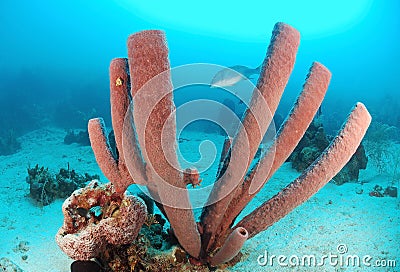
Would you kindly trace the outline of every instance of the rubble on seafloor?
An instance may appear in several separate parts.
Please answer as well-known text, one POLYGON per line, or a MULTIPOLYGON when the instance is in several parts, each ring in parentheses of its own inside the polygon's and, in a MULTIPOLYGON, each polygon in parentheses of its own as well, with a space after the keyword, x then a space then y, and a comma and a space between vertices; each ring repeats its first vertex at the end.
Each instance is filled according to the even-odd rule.
POLYGON ((116 246, 109 245, 98 259, 103 266, 104 271, 109 272, 158 271, 162 272, 177 271, 195 271, 199 272, 218 271, 229 271, 229 267, 240 261, 242 255, 241 253, 228 263, 214 268, 211 268, 205 264, 198 263, 193 259, 178 245, 176 240, 171 231, 165 231, 164 225, 166 221, 158 214, 153 215, 149 214, 149 219, 143 226, 136 240, 132 243, 128 245, 116 246))
POLYGON ((9 259, 4 257, 0 259, 0 271, 5 272, 24 272, 24 270, 23 270, 19 267, 13 262, 9 259))

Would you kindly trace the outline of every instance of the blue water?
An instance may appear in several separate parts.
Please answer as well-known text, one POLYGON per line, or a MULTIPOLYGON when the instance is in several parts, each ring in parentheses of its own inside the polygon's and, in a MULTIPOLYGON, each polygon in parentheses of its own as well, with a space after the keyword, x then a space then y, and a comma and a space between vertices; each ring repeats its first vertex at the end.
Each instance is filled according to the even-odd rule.
MULTIPOLYGON (((5 1, 0 3, 0 50, 0 109, 2 130, 14 129, 19 135, 42 125, 43 120, 62 127, 85 127, 87 117, 92 115, 108 117, 108 66, 111 58, 127 56, 126 41, 129 34, 146 29, 161 29, 166 32, 170 53, 171 66, 202 62, 229 66, 238 64, 256 67, 261 63, 265 55, 274 22, 263 25, 264 32, 255 42, 246 37, 219 38, 222 34, 210 33, 174 24, 143 18, 143 15, 127 9, 115 1, 56 1, 5 1)), ((333 76, 323 107, 325 115, 335 115, 334 119, 342 120, 356 101, 363 101, 377 119, 399 127, 399 105, 397 101, 399 84, 398 65, 400 58, 400 21, 397 16, 400 9, 398 1, 373 1, 363 17, 348 27, 333 34, 320 37, 304 37, 301 42, 295 67, 278 111, 285 115, 299 92, 312 61, 319 61, 332 71, 333 76)), ((280 4, 275 6, 283 14, 279 19, 285 19, 289 23, 293 21, 303 28, 325 23, 306 19, 285 17, 280 4)), ((231 14, 232 21, 240 21, 241 30, 257 28, 249 15, 231 14)), ((206 22, 212 20, 228 29, 227 22, 204 14, 202 18, 206 22)), ((315 7, 314 13, 322 12, 328 7, 315 7)), ((289 15, 301 14, 303 10, 290 10, 289 15)), ((196 7, 188 6, 189 13, 196 7)), ((341 17, 340 12, 330 17, 341 17)), ((349 8, 342 6, 343 12, 349 8)), ((252 8, 258 9, 255 3, 252 8)), ((338 128, 332 124, 332 129, 338 128)))

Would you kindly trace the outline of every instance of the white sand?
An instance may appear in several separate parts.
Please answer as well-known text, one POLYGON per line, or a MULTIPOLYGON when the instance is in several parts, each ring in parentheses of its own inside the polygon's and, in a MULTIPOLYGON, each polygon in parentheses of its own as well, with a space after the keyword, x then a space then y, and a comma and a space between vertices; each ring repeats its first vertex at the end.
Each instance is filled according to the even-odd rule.
MULTIPOLYGON (((278 266, 276 258, 272 267, 268 264, 264 266, 258 265, 257 258, 267 250, 269 255, 284 255, 290 257, 295 254, 301 259, 305 255, 315 255, 318 262, 322 255, 338 254, 337 245, 345 245, 348 250, 343 256, 356 255, 361 258, 366 255, 370 255, 372 264, 377 260, 396 260, 400 268, 400 218, 397 199, 389 197, 378 198, 367 195, 375 185, 388 186, 389 178, 377 175, 370 163, 367 170, 361 172, 360 180, 367 182, 363 185, 350 183, 339 186, 329 183, 319 193, 267 230, 246 243, 243 251, 245 260, 229 270, 234 271, 399 271, 399 268, 391 268, 331 266, 328 259, 324 266, 319 268, 289 267, 278 266), (360 189, 364 190, 362 194, 356 194, 360 189)), ((0 211, 0 230, 1 236, 0 257, 7 257, 26 271, 34 272, 57 271, 69 271, 70 259, 63 254, 54 241, 54 235, 64 220, 61 211, 62 200, 58 200, 48 206, 42 208, 34 205, 29 196, 29 186, 25 179, 27 175, 27 167, 37 164, 47 166, 54 174, 61 167, 66 167, 67 163, 79 173, 99 174, 103 182, 107 181, 99 170, 90 147, 83 147, 75 144, 63 145, 64 131, 51 128, 31 132, 21 138, 22 148, 18 153, 8 156, 0 156, 0 200, 3 207, 0 211), (23 240, 28 242, 28 251, 24 252, 15 249, 23 240), (23 255, 27 256, 27 260, 22 260, 23 255)), ((296 177, 298 173, 291 169, 290 164, 285 164, 245 210, 250 211, 274 194, 296 177)), ((183 142, 182 152, 187 159, 191 156, 198 158, 198 154, 193 155, 193 151, 197 151, 199 141, 183 142)), ((197 134, 197 137, 204 139, 205 135, 197 134)), ((185 138, 194 137, 186 134, 185 138)), ((209 177, 205 176, 205 183, 209 177)), ((291 261, 296 261, 294 256, 291 261)), ((288 259, 284 263, 289 264, 288 259)))

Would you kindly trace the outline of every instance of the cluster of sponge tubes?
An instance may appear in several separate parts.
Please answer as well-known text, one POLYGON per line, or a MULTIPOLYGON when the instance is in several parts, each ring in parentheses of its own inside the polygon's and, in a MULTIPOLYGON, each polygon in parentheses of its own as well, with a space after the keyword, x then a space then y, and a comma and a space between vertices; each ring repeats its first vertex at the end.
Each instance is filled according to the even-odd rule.
POLYGON ((296 179, 281 191, 234 225, 237 216, 290 155, 304 134, 321 104, 329 84, 331 73, 318 62, 313 63, 301 92, 290 113, 276 135, 271 146, 262 156, 255 167, 249 168, 276 110, 294 65, 300 38, 298 31, 283 23, 276 23, 257 85, 237 133, 233 139, 227 142, 221 157, 223 168, 217 178, 200 218, 200 222, 196 222, 190 202, 187 186, 188 180, 194 184, 198 183, 196 171, 187 172, 180 170, 176 152, 176 129, 168 53, 164 33, 160 31, 145 31, 134 34, 128 38, 128 59, 120 58, 112 60, 110 67, 110 78, 112 122, 119 159, 114 157, 109 146, 104 124, 101 118, 89 120, 89 133, 92 147, 97 161, 104 174, 111 182, 117 194, 123 195, 129 185, 134 183, 145 185, 163 213, 168 220, 179 243, 186 252, 201 263, 216 265, 229 261, 239 252, 244 242, 270 226, 313 195, 341 170, 357 149, 371 121, 371 117, 363 104, 357 103, 340 131, 320 157, 296 179), (190 178, 193 173, 197 178, 190 178))

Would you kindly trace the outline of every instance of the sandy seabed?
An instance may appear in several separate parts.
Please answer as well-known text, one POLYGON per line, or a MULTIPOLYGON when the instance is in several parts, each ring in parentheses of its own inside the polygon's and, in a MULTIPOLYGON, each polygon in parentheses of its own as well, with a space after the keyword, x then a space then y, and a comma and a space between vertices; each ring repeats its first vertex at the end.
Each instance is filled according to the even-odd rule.
MULTIPOLYGON (((242 250, 244 260, 228 270, 233 271, 400 271, 400 226, 399 199, 388 197, 372 197, 367 194, 378 184, 385 188, 390 182, 390 176, 379 175, 370 163, 366 170, 361 171, 359 183, 349 183, 339 186, 329 183, 309 200, 268 229, 247 242, 242 250), (315 256, 316 265, 307 266, 315 256), (360 266, 352 266, 356 261, 360 259, 360 266), (306 260, 305 266, 301 260, 306 260)), ((29 196, 29 185, 26 180, 28 166, 32 167, 37 164, 47 167, 54 173, 68 165, 79 173, 99 174, 102 182, 107 181, 96 164, 91 148, 75 144, 66 145, 62 142, 66 132, 55 128, 44 128, 27 134, 20 138, 23 147, 18 153, 7 156, 0 156, 0 232, 1 236, 0 251, 0 258, 8 258, 26 272, 68 272, 71 261, 58 247, 53 237, 63 222, 61 207, 63 200, 59 199, 47 206, 41 208, 33 202, 29 196)), ((287 162, 279 170, 245 209, 245 215, 273 195, 299 175, 287 162)), ((198 150, 199 143, 206 138, 222 144, 222 138, 214 134, 189 133, 184 137, 192 141, 182 141, 181 152, 186 159, 196 161, 199 154, 192 150, 198 150)))

